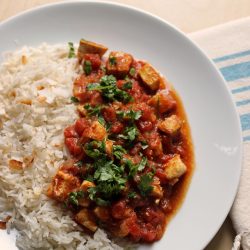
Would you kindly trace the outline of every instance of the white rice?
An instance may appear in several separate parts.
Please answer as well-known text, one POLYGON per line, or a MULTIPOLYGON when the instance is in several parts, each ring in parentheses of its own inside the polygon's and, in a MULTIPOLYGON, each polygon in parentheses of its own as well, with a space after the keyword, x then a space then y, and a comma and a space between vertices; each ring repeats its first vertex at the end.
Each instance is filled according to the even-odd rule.
POLYGON ((63 144, 63 130, 69 124, 73 123, 77 116, 74 105, 70 100, 72 93, 72 83, 79 70, 76 59, 67 59, 68 49, 67 45, 59 45, 51 46, 44 44, 36 48, 24 48, 18 51, 6 54, 4 63, 0 66, 0 216, 2 220, 8 215, 12 217, 7 226, 10 231, 13 227, 19 231, 16 242, 18 248, 27 250, 32 249, 101 249, 105 250, 112 249, 123 249, 107 237, 106 233, 99 229, 92 237, 83 233, 81 229, 72 219, 71 214, 60 205, 46 196, 47 187, 66 155, 63 144), (13 159, 23 162, 26 157, 34 157, 34 161, 26 166, 21 170, 13 170, 9 168, 9 160, 13 159), (19 103, 27 99, 32 101, 31 105, 19 103), (22 64, 22 56, 26 56, 27 64, 22 64), (43 86, 44 88, 39 90, 39 86, 43 86))

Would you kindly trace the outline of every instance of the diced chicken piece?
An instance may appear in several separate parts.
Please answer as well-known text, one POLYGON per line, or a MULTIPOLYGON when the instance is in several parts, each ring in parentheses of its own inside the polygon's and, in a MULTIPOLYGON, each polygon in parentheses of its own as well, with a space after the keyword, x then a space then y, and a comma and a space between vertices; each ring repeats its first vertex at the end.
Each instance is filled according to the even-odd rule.
POLYGON ((89 128, 85 129, 82 136, 85 137, 90 138, 96 140, 103 140, 106 136, 107 135, 106 130, 102 124, 98 121, 94 121, 89 128))
POLYGON ((182 123, 179 117, 175 115, 171 115, 170 117, 164 119, 164 121, 160 122, 160 124, 158 126, 159 129, 165 133, 170 134, 168 135, 174 136, 178 133, 182 125, 182 123))
POLYGON ((78 200, 78 204, 82 207, 89 207, 90 203, 91 203, 90 199, 86 197, 87 198, 81 198, 78 200))
POLYGON ((108 48, 100 44, 99 44, 89 41, 82 39, 81 39, 79 43, 78 54, 78 59, 81 61, 83 58, 85 54, 99 54, 101 58, 104 54, 105 54, 108 49, 108 48))
POLYGON ((159 133, 155 132, 152 132, 148 135, 147 140, 149 146, 149 150, 150 149, 152 150, 154 155, 157 156, 159 156, 163 154, 163 150, 162 143, 159 133))
POLYGON ((155 107, 158 111, 158 112, 162 114, 163 113, 167 112, 174 109, 176 106, 176 102, 172 95, 170 91, 166 90, 161 90, 163 91, 160 91, 155 95, 148 101, 148 104, 155 107))
POLYGON ((90 213, 88 209, 84 208, 85 209, 79 210, 81 211, 77 213, 75 217, 75 219, 78 223, 82 225, 91 231, 94 232, 97 230, 97 226, 96 222, 95 222, 93 217, 90 213))
POLYGON ((94 213, 100 220, 104 221, 108 220, 110 216, 109 213, 108 209, 105 207, 101 207, 99 206, 94 209, 94 213))
POLYGON ((0 229, 6 229, 6 222, 2 221, 0 221, 0 229))
POLYGON ((157 90, 159 87, 160 80, 160 76, 159 74, 150 64, 146 63, 139 71, 139 75, 141 78, 144 84, 146 84, 149 88, 153 90, 157 90))
POLYGON ((59 170, 55 176, 53 180, 48 189, 47 194, 50 197, 55 199, 59 201, 63 201, 67 199, 69 193, 71 192, 80 186, 80 184, 79 179, 70 174, 64 172, 59 170))
POLYGON ((78 111, 81 117, 86 117, 87 116, 87 112, 83 105, 78 105, 77 107, 77 111, 78 111))
POLYGON ((129 54, 122 52, 118 52, 114 51, 110 53, 107 63, 106 67, 107 69, 107 73, 110 74, 121 76, 124 76, 129 73, 130 67, 133 61, 133 57, 129 54))
POLYGON ((95 187, 95 184, 94 183, 87 180, 84 180, 81 185, 80 189, 84 191, 85 192, 86 192, 88 188, 93 187, 95 187))
POLYGON ((155 197, 158 198, 162 198, 163 196, 163 192, 162 188, 160 184, 160 181, 158 177, 154 177, 153 180, 152 184, 151 185, 153 188, 151 193, 150 194, 150 195, 155 197))
POLYGON ((23 168, 23 162, 12 159, 10 160, 9 161, 9 168, 12 170, 22 170, 23 168))
POLYGON ((186 166, 183 162, 180 157, 180 155, 176 154, 175 156, 168 161, 165 165, 165 171, 167 179, 172 180, 181 177, 187 171, 187 167, 186 166))
POLYGON ((110 156, 112 156, 113 146, 113 141, 109 140, 106 140, 106 145, 105 143, 106 149, 106 153, 110 156))

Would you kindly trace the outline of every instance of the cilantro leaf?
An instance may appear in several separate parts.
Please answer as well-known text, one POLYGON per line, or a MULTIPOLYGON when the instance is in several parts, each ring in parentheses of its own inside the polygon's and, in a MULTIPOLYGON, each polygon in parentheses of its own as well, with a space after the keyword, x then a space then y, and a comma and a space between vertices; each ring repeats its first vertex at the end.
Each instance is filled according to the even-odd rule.
POLYGON ((134 199, 136 196, 136 192, 131 192, 129 193, 128 194, 128 198, 130 199, 134 199))
POLYGON ((99 158, 106 158, 106 150, 105 141, 97 141, 93 140, 93 141, 86 143, 84 147, 85 154, 94 159, 99 158))
POLYGON ((143 157, 139 164, 133 164, 131 160, 126 159, 124 162, 124 167, 127 168, 128 168, 129 172, 128 176, 131 178, 133 178, 137 173, 138 172, 142 171, 145 167, 147 163, 147 158, 145 157, 143 157))
POLYGON ((136 72, 135 68, 133 67, 131 67, 129 73, 131 76, 134 76, 136 72))
POLYGON ((129 143, 133 142, 136 138, 138 134, 138 131, 135 125, 131 125, 133 126, 127 126, 124 131, 123 134, 119 134, 118 137, 119 138, 123 139, 127 141, 129 143))
POLYGON ((86 75, 89 75, 90 74, 92 70, 92 66, 91 61, 87 60, 85 60, 84 63, 83 68, 86 75))
POLYGON ((145 167, 147 163, 147 158, 145 157, 144 156, 138 165, 138 171, 142 171, 145 167))
POLYGON ((80 168, 83 166, 83 162, 84 161, 80 160, 76 162, 75 161, 74 165, 80 168))
POLYGON ((143 174, 140 178, 140 181, 138 185, 138 189, 139 189, 141 194, 143 195, 141 196, 146 196, 153 190, 153 186, 152 188, 151 184, 153 180, 153 175, 152 173, 148 173, 144 175, 143 174))
POLYGON ((146 148, 148 148, 148 145, 146 141, 141 141, 141 146, 144 151, 146 148))
POLYGON ((106 200, 109 200, 120 194, 121 191, 125 188, 126 178, 125 176, 124 178, 124 170, 122 167, 115 165, 113 161, 102 158, 103 159, 98 159, 94 164, 95 169, 96 169, 93 175, 94 183, 95 181, 96 186, 88 189, 89 197, 89 198, 97 203, 97 204, 102 205, 106 205, 108 201, 106 200))
POLYGON ((123 155, 124 154, 128 152, 120 145, 113 145, 113 154, 117 159, 121 160, 123 155))
POLYGON ((74 44, 72 42, 68 42, 69 49, 68 58, 72 58, 76 56, 75 53, 74 44))
POLYGON ((127 81, 127 82, 123 84, 122 89, 125 90, 132 89, 132 82, 131 81, 127 81))
POLYGON ((114 56, 110 56, 109 59, 110 66, 111 65, 113 65, 111 66, 116 65, 117 61, 116 63, 116 58, 114 56))
POLYGON ((116 112, 117 116, 121 119, 130 120, 132 121, 137 120, 141 117, 142 113, 141 111, 127 110, 129 111, 118 111, 116 112))
POLYGON ((130 102, 132 100, 132 96, 125 91, 122 90, 117 87, 116 82, 116 78, 112 75, 105 75, 100 79, 100 83, 93 83, 88 85, 87 88, 88 91, 92 91, 95 90, 101 92, 102 96, 107 99, 105 100, 112 101, 120 101, 126 103, 130 102))
POLYGON ((69 194, 68 198, 68 202, 72 204, 73 205, 78 206, 78 199, 83 197, 84 195, 83 191, 81 189, 80 191, 72 192, 69 194))
POLYGON ((102 106, 101 105, 91 106, 90 104, 86 104, 85 103, 84 108, 87 112, 87 113, 89 116, 100 115, 101 113, 102 106))
POLYGON ((79 102, 78 98, 77 98, 73 96, 72 95, 71 100, 73 103, 78 103, 79 102))

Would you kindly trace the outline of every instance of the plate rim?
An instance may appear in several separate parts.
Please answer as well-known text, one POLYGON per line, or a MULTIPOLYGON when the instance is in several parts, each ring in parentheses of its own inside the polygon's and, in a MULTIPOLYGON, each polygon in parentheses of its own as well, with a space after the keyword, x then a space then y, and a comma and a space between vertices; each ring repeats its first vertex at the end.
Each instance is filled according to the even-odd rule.
MULTIPOLYGON (((220 81, 223 86, 225 92, 229 95, 231 104, 231 110, 237 123, 237 132, 240 136, 239 141, 239 148, 238 152, 239 160, 237 170, 236 184, 234 188, 234 191, 231 197, 230 204, 225 210, 226 212, 217 223, 218 227, 207 239, 204 243, 202 249, 206 247, 211 241, 218 232, 224 222, 230 211, 237 194, 239 187, 243 166, 243 142, 241 125, 239 115, 237 111, 236 105, 232 94, 227 86, 227 83, 222 74, 217 67, 215 63, 208 55, 197 43, 189 38, 187 34, 182 31, 177 27, 173 24, 166 20, 150 12, 134 6, 122 3, 105 0, 73 0, 71 1, 59 1, 59 2, 43 4, 38 6, 31 7, 5 19, 0 22, 0 28, 6 25, 10 24, 18 19, 31 13, 42 11, 53 7, 65 5, 84 4, 88 4, 105 5, 114 6, 127 9, 128 10, 132 10, 138 13, 140 13, 159 21, 175 32, 177 32, 181 37, 181 39, 185 39, 192 47, 198 51, 200 56, 201 56, 208 61, 213 70, 217 75, 220 81)), ((189 186, 191 185, 193 176, 197 168, 196 166, 195 147, 194 148, 194 171, 191 177, 189 186)), ((192 127, 191 130, 191 136, 193 143, 192 132, 192 127)), ((174 215, 178 214, 178 210, 174 215)), ((182 204, 186 198, 185 196, 182 204)))

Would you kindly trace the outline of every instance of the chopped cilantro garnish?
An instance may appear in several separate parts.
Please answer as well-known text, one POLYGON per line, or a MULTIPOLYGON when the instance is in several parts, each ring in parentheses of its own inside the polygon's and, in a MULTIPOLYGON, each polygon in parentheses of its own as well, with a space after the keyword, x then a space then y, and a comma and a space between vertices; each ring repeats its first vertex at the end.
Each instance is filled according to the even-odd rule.
POLYGON ((148 148, 148 145, 146 141, 141 141, 141 146, 144 151, 146 148, 148 148))
POLYGON ((68 58, 72 58, 76 56, 75 53, 74 44, 72 42, 68 42, 69 49, 68 58))
POLYGON ((126 111, 118 111, 116 112, 117 116, 121 119, 130 120, 132 121, 137 120, 141 117, 142 113, 143 112, 139 111, 128 110, 126 111))
POLYGON ((142 171, 145 167, 147 163, 147 158, 145 157, 143 157, 141 161, 138 165, 138 171, 142 171))
POLYGON ((131 76, 134 76, 136 72, 135 68, 133 67, 131 67, 129 73, 131 76))
POLYGON ((78 206, 78 199, 83 197, 84 195, 83 191, 81 189, 80 191, 72 192, 69 194, 68 201, 70 203, 73 205, 78 206))
POLYGON ((114 56, 110 56, 109 58, 109 62, 112 66, 116 64, 116 58, 114 56))
POLYGON ((91 106, 90 104, 86 104, 85 106, 84 104, 84 108, 87 112, 87 115, 90 116, 97 116, 99 123, 101 124, 108 129, 109 124, 107 123, 101 113, 102 107, 101 105, 91 106))
POLYGON ((84 150, 87 155, 88 156, 94 159, 101 157, 104 158, 106 157, 106 150, 105 141, 96 141, 94 140, 90 142, 85 144, 84 149, 84 150))
POLYGON ((71 100, 72 102, 77 103, 79 102, 78 98, 77 98, 73 96, 72 95, 71 100))
POLYGON ((127 81, 127 82, 123 84, 122 89, 125 90, 132 89, 132 82, 131 81, 127 81))
POLYGON ((153 180, 153 175, 152 173, 149 173, 145 174, 140 177, 140 181, 138 185, 138 189, 139 189, 141 194, 143 195, 141 196, 146 196, 152 191, 153 187, 152 188, 151 184, 153 180))
POLYGON ((133 142, 136 138, 138 134, 138 130, 136 126, 134 125, 130 126, 127 126, 124 131, 123 134, 119 134, 118 137, 119 138, 123 139, 127 141, 129 143, 133 142))
POLYGON ((128 198, 130 199, 134 199, 136 196, 136 192, 131 192, 129 193, 128 194, 128 198))
POLYGON ((88 115, 90 116, 99 115, 101 112, 102 106, 98 105, 94 106, 91 106, 90 104, 86 104, 85 103, 84 108, 87 112, 88 115))
POLYGON ((100 158, 94 163, 95 170, 96 169, 93 175, 94 183, 95 181, 96 186, 88 189, 89 197, 90 199, 94 201, 99 205, 106 205, 110 202, 106 201, 114 197, 114 196, 119 195, 121 191, 125 188, 126 178, 127 177, 123 177, 124 173, 124 169, 122 167, 118 166, 111 160, 110 160, 98 157, 100 158))
POLYGON ((117 159, 121 160, 123 155, 124 154, 128 152, 120 145, 113 145, 113 154, 117 159))
POLYGON ((98 118, 99 123, 105 127, 107 130, 109 128, 109 124, 107 123, 102 115, 99 115, 98 118))
POLYGON ((133 178, 137 173, 138 172, 142 171, 145 167, 147 163, 147 158, 145 157, 144 156, 139 164, 133 164, 131 160, 126 159, 124 162, 124 166, 129 170, 129 175, 127 175, 131 178, 133 178))
POLYGON ((106 67, 103 65, 101 65, 100 68, 105 74, 106 72, 106 67))
POLYGON ((74 165, 80 168, 81 167, 83 166, 83 162, 84 161, 81 160, 77 161, 74 165))
POLYGON ((102 95, 106 100, 111 101, 120 101, 126 103, 130 102, 133 99, 131 95, 127 93, 127 92, 120 89, 116 86, 116 78, 112 75, 105 75, 100 79, 100 83, 94 83, 90 84, 87 86, 87 90, 92 91, 90 90, 95 90, 101 92, 102 95))
POLYGON ((90 74, 92 70, 92 66, 91 61, 87 60, 85 60, 84 63, 83 68, 86 75, 89 75, 90 74))

